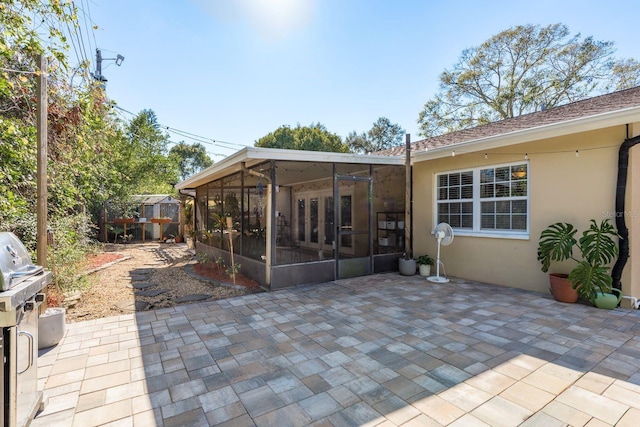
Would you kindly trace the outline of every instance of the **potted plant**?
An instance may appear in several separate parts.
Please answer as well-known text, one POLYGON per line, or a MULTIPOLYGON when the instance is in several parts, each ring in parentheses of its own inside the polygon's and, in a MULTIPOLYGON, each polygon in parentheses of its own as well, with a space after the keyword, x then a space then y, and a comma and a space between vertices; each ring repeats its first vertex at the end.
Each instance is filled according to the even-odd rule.
POLYGON ((44 313, 39 314, 38 327, 38 349, 44 349, 56 345, 61 340, 65 333, 66 317, 66 310, 62 306, 64 299, 64 295, 61 289, 56 285, 51 284, 47 287, 46 294, 46 301, 47 307, 44 313))
POLYGON ((406 253, 402 255, 404 256, 399 259, 399 271, 401 275, 410 276, 416 274, 417 265, 416 260, 412 258, 406 253))
POLYGON ((434 265, 434 261, 430 256, 426 255, 420 255, 416 260, 417 265, 418 263, 419 272, 421 276, 430 276, 431 266, 434 265))
MULTIPOLYGON (((596 299, 611 299, 607 294, 611 295, 612 289, 612 278, 609 273, 609 264, 618 254, 617 244, 614 240, 618 235, 614 227, 610 224, 608 219, 603 220, 599 225, 592 218, 589 228, 583 232, 579 240, 574 237, 578 230, 572 224, 559 222, 551 225, 540 234, 538 253, 538 259, 542 264, 542 272, 548 272, 551 262, 560 262, 570 259, 578 263, 566 276, 566 280, 579 296, 597 305, 596 299), (580 258, 574 257, 574 248, 578 249, 580 258)), ((560 299, 561 293, 553 287, 557 280, 551 280, 552 286, 551 291, 556 299, 566 302, 576 302, 577 296, 574 301, 564 301, 560 299)), ((619 302, 620 294, 612 297, 619 302)))

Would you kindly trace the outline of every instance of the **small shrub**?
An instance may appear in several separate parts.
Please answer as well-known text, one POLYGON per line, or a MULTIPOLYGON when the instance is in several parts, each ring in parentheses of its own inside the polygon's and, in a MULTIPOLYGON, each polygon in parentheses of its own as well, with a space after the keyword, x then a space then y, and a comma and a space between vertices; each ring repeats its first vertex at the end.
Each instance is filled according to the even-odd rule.
POLYGON ((222 272, 225 268, 225 264, 224 260, 220 255, 215 261, 216 264, 218 269, 218 272, 222 272))
POLYGON ((197 253, 196 257, 199 263, 204 265, 205 264, 209 262, 209 256, 208 254, 203 252, 198 252, 200 253, 197 253))

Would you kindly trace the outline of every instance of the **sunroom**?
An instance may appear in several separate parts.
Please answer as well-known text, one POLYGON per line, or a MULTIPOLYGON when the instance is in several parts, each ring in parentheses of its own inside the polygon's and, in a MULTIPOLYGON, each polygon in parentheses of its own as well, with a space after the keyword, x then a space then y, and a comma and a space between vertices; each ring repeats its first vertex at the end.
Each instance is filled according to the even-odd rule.
POLYGON ((318 152, 248 147, 175 186, 182 193, 195 198, 194 224, 197 252, 223 258, 228 265, 233 251, 234 262, 241 264, 241 272, 271 290, 303 284, 316 283, 377 273, 397 269, 397 260, 404 252, 405 194, 406 185, 404 159, 400 157, 318 152))

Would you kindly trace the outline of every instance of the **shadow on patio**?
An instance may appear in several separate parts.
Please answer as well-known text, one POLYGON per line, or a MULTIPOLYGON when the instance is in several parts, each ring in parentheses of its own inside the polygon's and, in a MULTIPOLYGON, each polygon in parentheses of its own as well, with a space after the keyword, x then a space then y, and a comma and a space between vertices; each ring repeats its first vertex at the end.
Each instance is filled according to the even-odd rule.
POLYGON ((640 411, 640 312, 621 309, 605 311, 578 304, 569 305, 556 302, 548 295, 459 280, 446 284, 427 283, 423 278, 384 274, 330 283, 71 324, 63 342, 40 359, 40 379, 50 403, 31 425, 155 425, 386 425, 584 425, 591 421, 606 425, 635 425, 640 411))

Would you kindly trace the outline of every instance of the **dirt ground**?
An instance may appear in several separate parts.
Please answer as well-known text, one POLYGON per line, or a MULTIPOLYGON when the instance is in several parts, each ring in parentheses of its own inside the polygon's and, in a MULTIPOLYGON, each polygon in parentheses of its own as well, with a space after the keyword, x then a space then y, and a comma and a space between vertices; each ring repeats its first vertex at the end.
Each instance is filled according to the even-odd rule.
POLYGON ((198 265, 193 255, 184 244, 168 244, 155 242, 140 244, 106 244, 98 254, 87 257, 87 272, 91 286, 82 292, 66 296, 63 305, 67 307, 66 320, 72 322, 93 319, 145 310, 159 309, 192 302, 190 297, 205 301, 227 298, 262 291, 256 282, 241 275, 236 275, 236 286, 232 286, 232 279, 213 264, 198 265))

